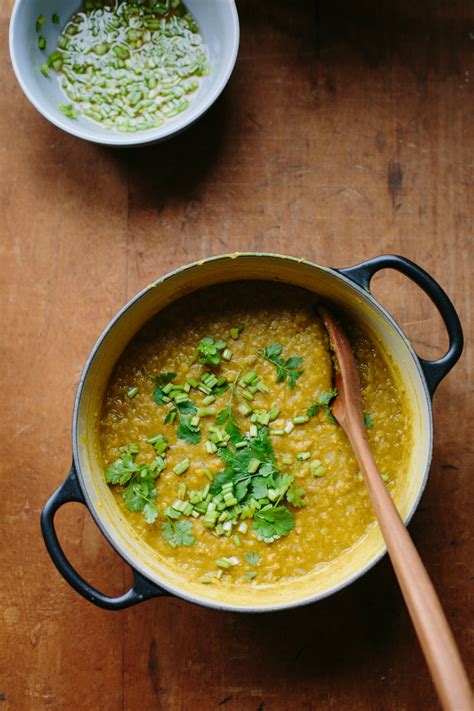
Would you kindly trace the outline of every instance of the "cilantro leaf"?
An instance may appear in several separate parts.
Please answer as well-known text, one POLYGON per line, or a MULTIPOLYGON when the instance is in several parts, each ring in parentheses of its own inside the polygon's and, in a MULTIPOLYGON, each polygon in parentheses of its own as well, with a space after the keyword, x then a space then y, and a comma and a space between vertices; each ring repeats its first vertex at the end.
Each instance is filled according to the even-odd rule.
POLYGON ((163 387, 174 380, 178 375, 174 372, 163 372, 158 375, 151 374, 151 373, 145 370, 146 375, 158 385, 158 386, 163 387))
POLYGON ((216 418, 215 423, 218 426, 225 424, 229 418, 230 418, 232 413, 230 404, 227 407, 222 410, 218 413, 216 418))
POLYGON ((260 555, 256 552, 252 551, 248 551, 250 552, 245 553, 245 558, 249 564, 249 565, 254 566, 256 566, 260 560, 260 555))
POLYGON ((337 424, 331 409, 330 404, 334 398, 338 396, 338 390, 339 389, 335 388, 329 391, 323 392, 318 396, 318 400, 308 408, 306 412, 307 417, 312 417, 318 413, 320 408, 323 408, 329 420, 333 424, 337 424))
POLYGON ((155 505, 147 502, 143 509, 143 515, 147 524, 151 524, 155 522, 158 516, 158 511, 155 505))
POLYGON ((179 546, 190 546, 194 544, 195 538, 193 531, 192 522, 185 520, 176 521, 168 520, 162 524, 162 531, 164 537, 172 548, 175 548, 179 546))
POLYGON ((123 485, 127 484, 134 474, 136 472, 140 469, 139 465, 134 462, 135 456, 133 455, 127 454, 116 460, 107 468, 105 476, 107 483, 114 485, 118 484, 123 485))
POLYGON ((368 413, 363 413, 364 423, 366 428, 370 430, 373 426, 373 421, 371 417, 368 413))
POLYGON ((198 425, 196 426, 191 424, 191 418, 183 415, 180 419, 177 430, 177 437, 191 444, 198 444, 201 439, 201 433, 198 425))
POLYGON ((198 343, 197 350, 199 357, 199 363, 206 365, 219 365, 221 361, 221 356, 219 352, 225 349, 226 345, 224 341, 214 341, 214 339, 210 337, 205 337, 198 343))
POLYGON ((113 485, 119 485, 123 486, 122 497, 126 508, 133 512, 142 512, 147 523, 153 524, 159 514, 154 503, 157 494, 155 486, 155 480, 159 472, 156 466, 152 471, 146 464, 137 464, 134 459, 139 450, 138 445, 129 445, 121 449, 124 455, 107 468, 105 478, 107 483, 113 485))
POLYGON ((265 472, 270 473, 277 472, 274 465, 275 459, 267 427, 258 429, 257 437, 250 439, 243 438, 237 428, 236 437, 240 435, 240 441, 246 441, 246 446, 236 450, 232 450, 228 448, 222 448, 219 454, 224 463, 226 472, 232 475, 232 480, 236 483, 240 480, 250 479, 251 475, 248 471, 248 467, 252 459, 257 459, 268 466, 265 472))
POLYGON ((293 483, 294 477, 287 474, 273 476, 273 483, 272 488, 274 492, 272 500, 278 502, 284 497, 287 492, 289 488, 293 483))
POLYGON ((304 372, 301 368, 304 359, 300 356, 292 356, 285 360, 281 355, 283 348, 281 344, 273 343, 258 352, 261 357, 275 365, 277 377, 277 382, 283 382, 287 381, 289 387, 292 389, 296 386, 297 381, 304 372))
POLYGON ((231 414, 225 428, 226 433, 230 436, 230 442, 235 446, 236 443, 244 440, 245 439, 238 426, 235 418, 233 414, 231 414))
POLYGON ((269 477, 254 476, 252 479, 252 494, 255 499, 258 500, 268 497, 268 490, 271 486, 272 483, 269 477))
POLYGON ((197 413, 197 408, 195 404, 189 399, 187 401, 181 402, 177 404, 177 408, 182 415, 193 415, 197 413))
POLYGON ((274 360, 280 356, 282 352, 283 348, 281 344, 275 343, 268 346, 264 349, 265 357, 271 360, 274 360))
POLYGON ((220 395, 227 391, 229 387, 229 383, 226 379, 226 381, 222 383, 219 385, 215 385, 212 389, 212 393, 215 397, 216 396, 220 395))
POLYGON ((127 486, 124 490, 122 495, 126 508, 133 512, 143 511, 146 504, 151 503, 156 499, 156 490, 153 479, 149 478, 134 478, 127 486))
POLYGON ((319 411, 320 407, 318 403, 314 403, 307 409, 306 413, 307 417, 312 417, 316 415, 319 411))
POLYGON ((329 405, 334 398, 338 395, 338 390, 339 389, 335 388, 331 390, 326 392, 321 393, 318 398, 318 404, 321 405, 329 405))
POLYGON ((211 484, 210 488, 210 492, 213 496, 219 494, 224 484, 228 483, 233 481, 233 472, 230 470, 226 470, 217 473, 214 478, 211 484))
POLYGON ((253 522, 253 526, 257 539, 269 543, 289 534, 295 528, 295 523, 291 512, 284 506, 273 507, 268 505, 256 512, 253 522))
POLYGON ((145 369, 145 373, 155 384, 153 391, 153 398, 156 404, 164 404, 165 393, 162 388, 174 380, 177 374, 173 372, 163 372, 158 375, 154 375, 145 369))

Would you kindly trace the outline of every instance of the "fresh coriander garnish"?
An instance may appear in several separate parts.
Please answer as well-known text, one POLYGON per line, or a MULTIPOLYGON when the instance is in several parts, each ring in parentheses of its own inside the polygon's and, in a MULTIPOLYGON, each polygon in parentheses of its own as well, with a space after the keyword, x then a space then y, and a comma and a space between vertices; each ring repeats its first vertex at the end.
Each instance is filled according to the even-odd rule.
POLYGON ((57 25, 60 24, 60 18, 58 14, 54 13, 53 12, 52 18, 52 22, 57 25))
POLYGON ((334 398, 338 395, 338 390, 339 389, 335 388, 329 391, 323 392, 318 396, 317 401, 310 406, 306 412, 306 417, 310 418, 317 414, 322 407, 332 425, 336 423, 330 404, 334 398))
POLYGON ((155 386, 153 390, 153 398, 156 404, 161 405, 168 403, 174 403, 174 405, 165 416, 164 421, 165 424, 172 424, 177 417, 178 419, 177 436, 191 444, 196 444, 200 442, 201 436, 199 425, 199 420, 194 419, 198 412, 196 405, 192 402, 184 388, 185 386, 176 385, 174 381, 178 375, 173 372, 163 372, 158 375, 154 375, 145 370, 146 375, 155 382, 155 386))
MULTIPOLYGON (((199 424, 192 424, 192 418, 188 415, 182 414, 182 410, 178 407, 177 411, 179 419, 179 422, 177 430, 177 437, 191 444, 198 444, 201 439, 201 434, 199 424)), ((197 408, 194 405, 193 415, 197 412, 197 408)))
POLYGON ((363 415, 364 422, 365 426, 367 429, 371 429, 373 426, 373 421, 370 415, 369 414, 364 412, 363 415))
POLYGON ((221 360, 221 351, 225 350, 226 346, 226 343, 222 341, 214 341, 214 339, 210 337, 204 337, 199 343, 197 347, 197 351, 199 358, 199 364, 216 366, 220 364, 221 360))
POLYGON ((285 360, 281 355, 283 348, 282 344, 274 343, 258 351, 258 354, 277 368, 277 382, 283 382, 287 381, 289 387, 294 388, 298 379, 304 372, 300 367, 304 359, 300 356, 292 356, 285 360))
POLYGON ((46 39, 42 36, 41 35, 38 39, 38 46, 40 50, 45 50, 47 45, 47 43, 46 39))
POLYGON ((173 372, 163 372, 158 375, 154 375, 145 370, 145 374, 155 383, 155 387, 153 391, 153 397, 154 401, 158 404, 164 404, 166 396, 166 394, 163 388, 164 388, 174 380, 177 376, 177 374, 173 372))
POLYGON ((225 424, 228 420, 232 420, 235 425, 236 423, 235 418, 232 412, 232 405, 235 392, 240 376, 241 370, 239 370, 235 377, 230 389, 230 393, 228 403, 226 407, 218 413, 215 421, 216 425, 220 426, 225 424))
POLYGON ((188 547, 194 544, 195 540, 192 523, 186 520, 182 520, 174 521, 169 519, 162 524, 163 536, 172 548, 176 548, 180 546, 186 546, 188 547))
POLYGON ((108 484, 113 485, 119 485, 123 487, 122 498, 127 509, 134 512, 142 512, 147 523, 154 523, 158 515, 155 503, 157 493, 155 485, 155 481, 159 471, 144 464, 137 464, 135 460, 138 450, 137 445, 130 445, 124 449, 123 456, 116 460, 107 468, 105 477, 108 484))
POLYGON ((252 551, 248 551, 250 552, 245 553, 245 558, 249 564, 249 565, 254 566, 256 566, 260 560, 260 555, 256 552, 252 551))
POLYGON ((257 539, 270 543, 280 538, 289 534, 295 527, 295 523, 292 515, 288 509, 284 506, 279 506, 274 508, 269 504, 258 511, 254 516, 253 526, 257 539))

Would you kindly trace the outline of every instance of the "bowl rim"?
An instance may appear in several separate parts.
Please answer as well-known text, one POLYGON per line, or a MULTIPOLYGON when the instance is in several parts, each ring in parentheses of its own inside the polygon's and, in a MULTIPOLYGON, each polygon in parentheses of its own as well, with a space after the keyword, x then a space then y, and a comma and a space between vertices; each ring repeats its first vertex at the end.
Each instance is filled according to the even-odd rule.
POLYGON ((326 598, 344 589, 364 575, 380 561, 387 552, 386 545, 358 571, 338 584, 322 592, 289 602, 251 606, 225 603, 225 601, 204 599, 177 585, 151 577, 145 565, 140 560, 133 557, 126 548, 116 541, 101 518, 89 495, 82 470, 79 452, 79 414, 84 387, 90 367, 103 343, 127 311, 148 292, 151 287, 156 287, 180 273, 188 271, 200 266, 225 259, 236 261, 240 258, 268 258, 294 261, 329 273, 357 292, 382 314, 384 318, 403 341, 413 361, 419 376, 426 402, 428 419, 427 426, 427 453, 426 464, 420 486, 408 513, 403 519, 404 525, 408 525, 414 515, 427 484, 433 453, 433 416, 431 398, 426 379, 418 357, 410 341, 384 306, 380 304, 370 291, 365 289, 352 279, 334 268, 321 265, 303 258, 275 253, 257 252, 236 252, 217 255, 195 261, 174 269, 152 282, 134 296, 117 312, 100 335, 88 357, 81 374, 75 397, 72 426, 72 444, 74 461, 79 483, 89 511, 105 538, 120 557, 152 583, 173 595, 192 603, 218 610, 245 613, 260 613, 273 612, 305 606, 326 598))
POLYGON ((15 0, 9 24, 9 51, 11 63, 17 80, 25 96, 41 115, 58 128, 76 137, 96 144, 121 147, 128 147, 144 145, 163 141, 180 133, 195 123, 203 114, 207 112, 223 91, 229 80, 234 69, 238 53, 240 40, 240 24, 235 0, 217 0, 226 3, 229 7, 232 25, 231 49, 230 56, 226 69, 218 83, 214 85, 206 101, 192 106, 182 114, 180 120, 174 123, 167 122, 162 126, 147 131, 127 134, 103 135, 82 129, 80 125, 66 118, 62 119, 51 112, 46 102, 38 101, 29 90, 16 56, 16 39, 18 15, 20 6, 30 0, 15 0))

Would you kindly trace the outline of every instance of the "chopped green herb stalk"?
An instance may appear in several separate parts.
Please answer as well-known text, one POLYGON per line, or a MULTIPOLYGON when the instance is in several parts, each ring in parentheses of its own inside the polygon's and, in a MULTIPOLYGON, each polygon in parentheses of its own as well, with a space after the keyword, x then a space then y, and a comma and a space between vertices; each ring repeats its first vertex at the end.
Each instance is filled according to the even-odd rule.
POLYGON ((224 557, 223 557, 216 561, 216 566, 223 569, 227 569, 235 566, 239 564, 239 559, 234 556, 228 558, 224 557))
POLYGON ((132 399, 138 394, 139 390, 139 388, 135 386, 135 387, 130 388, 127 393, 127 397, 130 399, 132 399))
POLYGON ((292 356, 285 360, 281 356, 283 349, 282 344, 274 343, 257 352, 260 356, 275 366, 277 370, 277 382, 287 382, 290 388, 294 388, 297 381, 304 372, 301 368, 303 361, 302 356, 292 356))
POLYGON ((54 13, 52 16, 52 20, 53 24, 57 24, 56 25, 60 24, 60 18, 58 14, 54 13))
POLYGON ((305 451, 297 454, 297 459, 300 461, 304 461, 310 458, 310 452, 305 451))
POLYGON ((184 473, 189 468, 190 464, 190 460, 186 458, 186 459, 183 460, 173 468, 173 470, 176 474, 180 475, 184 473))
POLYGON ((38 39, 38 46, 40 50, 45 50, 47 45, 47 43, 46 39, 42 36, 41 35, 38 39))
POLYGON ((309 421, 309 418, 306 416, 297 416, 293 418, 293 424, 300 425, 300 424, 304 424, 309 421))
POLYGON ((234 340, 238 339, 241 332, 243 331, 244 327, 242 324, 239 324, 235 327, 230 329, 229 333, 230 337, 234 340))

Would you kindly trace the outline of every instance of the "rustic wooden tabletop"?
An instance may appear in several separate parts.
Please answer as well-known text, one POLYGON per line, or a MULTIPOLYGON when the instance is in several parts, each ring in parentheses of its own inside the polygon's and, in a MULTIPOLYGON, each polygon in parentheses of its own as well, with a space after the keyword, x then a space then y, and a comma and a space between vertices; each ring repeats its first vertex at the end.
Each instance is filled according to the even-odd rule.
MULTIPOLYGON (((472 249, 474 150, 473 95, 474 4, 466 1, 306 1, 239 2, 242 38, 236 69, 226 91, 211 111, 188 132, 164 144, 132 151, 110 150, 75 139, 53 127, 26 101, 14 77, 8 57, 7 34, 12 0, 0 2, 2 87, 0 120, 1 276, 2 315, 1 372, 1 559, 0 709, 35 711, 43 709, 111 710, 124 709, 279 711, 309 709, 396 711, 438 708, 438 702, 387 559, 347 590, 313 606, 275 615, 247 616, 202 609, 177 599, 154 600, 122 613, 102 612, 78 596, 57 573, 44 549, 38 518, 45 500, 66 476, 71 460, 71 416, 74 393, 82 366, 97 337, 117 310, 142 287, 171 268, 211 254, 255 249, 288 253, 336 267, 350 265, 377 254, 392 252, 408 255, 432 273, 452 296, 468 336, 472 333, 472 249)), ((440 595, 467 666, 472 669, 472 469, 472 340, 460 362, 439 388, 434 403, 436 438, 430 481, 410 529, 440 595)), ((61 540, 78 569, 100 589, 116 594, 125 589, 131 575, 82 507, 73 503, 58 513, 61 540)), ((431 302, 403 277, 386 271, 374 280, 374 292, 396 317, 420 353, 430 359, 442 355, 447 337, 431 302)))

